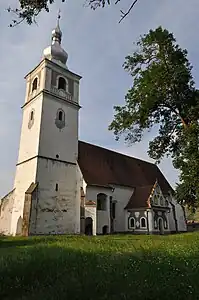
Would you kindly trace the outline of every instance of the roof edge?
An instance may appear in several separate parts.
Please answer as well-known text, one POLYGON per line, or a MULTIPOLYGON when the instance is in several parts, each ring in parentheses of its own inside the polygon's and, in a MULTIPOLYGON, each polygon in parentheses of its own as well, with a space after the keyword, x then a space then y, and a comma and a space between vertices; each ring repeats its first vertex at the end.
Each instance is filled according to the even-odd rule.
POLYGON ((129 158, 137 160, 143 162, 153 165, 157 166, 155 165, 157 164, 144 160, 143 160, 139 158, 132 156, 119 152, 115 151, 111 149, 107 148, 94 144, 90 143, 80 140, 79 141, 79 142, 90 145, 90 146, 94 146, 104 150, 110 151, 110 152, 118 154, 129 158))

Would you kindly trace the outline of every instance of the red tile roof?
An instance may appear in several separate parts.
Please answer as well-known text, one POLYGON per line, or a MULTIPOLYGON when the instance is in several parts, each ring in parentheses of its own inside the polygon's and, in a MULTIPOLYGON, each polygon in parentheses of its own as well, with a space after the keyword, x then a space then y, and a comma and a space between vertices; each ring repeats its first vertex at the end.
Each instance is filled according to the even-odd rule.
MULTIPOLYGON (((85 181, 90 185, 98 185, 107 186, 111 184, 133 187, 142 187, 153 186, 156 180, 160 186, 163 194, 167 194, 169 190, 173 192, 172 188, 157 166, 155 164, 132 157, 115 152, 95 145, 80 141, 79 140, 78 151, 78 162, 85 181)), ((141 190, 137 192, 141 194, 141 190)))

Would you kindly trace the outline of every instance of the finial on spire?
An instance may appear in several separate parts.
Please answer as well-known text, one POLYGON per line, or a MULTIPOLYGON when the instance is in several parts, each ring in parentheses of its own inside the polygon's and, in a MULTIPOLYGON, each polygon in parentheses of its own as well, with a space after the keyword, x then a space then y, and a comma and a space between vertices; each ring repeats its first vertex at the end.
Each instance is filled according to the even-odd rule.
POLYGON ((60 27, 59 20, 61 17, 61 11, 59 8, 57 19, 57 24, 56 28, 52 31, 52 43, 57 42, 60 44, 61 44, 61 40, 62 34, 60 27))
POLYGON ((59 27, 59 21, 61 17, 61 10, 59 8, 58 12, 58 16, 57 23, 59 27))
POLYGON ((62 18, 61 17, 61 10, 59 8, 58 13, 58 19, 62 18))

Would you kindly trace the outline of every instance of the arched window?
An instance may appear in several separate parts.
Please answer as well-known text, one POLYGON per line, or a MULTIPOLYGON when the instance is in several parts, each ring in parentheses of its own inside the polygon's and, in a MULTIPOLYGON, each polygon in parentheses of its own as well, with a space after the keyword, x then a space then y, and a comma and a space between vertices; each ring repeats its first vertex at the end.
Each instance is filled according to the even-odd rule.
POLYGON ((142 217, 140 221, 140 227, 142 228, 146 228, 146 218, 142 217))
POLYGON ((32 87, 32 92, 35 90, 37 90, 38 84, 38 78, 37 77, 33 80, 32 87))
POLYGON ((129 228, 135 228, 135 221, 134 217, 131 217, 129 220, 129 228))
POLYGON ((57 114, 56 119, 61 122, 64 122, 65 120, 65 111, 64 113, 63 108, 62 110, 61 108, 57 110, 57 114))
POLYGON ((57 127, 57 128, 61 129, 65 127, 65 113, 63 109, 59 108, 56 113, 56 116, 55 123, 57 127))
POLYGON ((58 82, 58 89, 62 89, 62 90, 66 91, 66 85, 67 87, 66 82, 66 81, 63 77, 59 77, 58 82))
POLYGON ((63 121, 63 111, 60 110, 58 113, 58 117, 59 121, 63 121))
POLYGON ((102 193, 99 193, 97 196, 97 210, 99 210, 106 211, 107 195, 102 193))

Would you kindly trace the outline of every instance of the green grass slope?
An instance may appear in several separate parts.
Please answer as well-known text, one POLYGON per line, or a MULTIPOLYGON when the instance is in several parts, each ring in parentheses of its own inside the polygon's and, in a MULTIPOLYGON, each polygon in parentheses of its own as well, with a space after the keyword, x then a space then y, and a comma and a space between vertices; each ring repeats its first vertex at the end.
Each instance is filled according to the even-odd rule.
POLYGON ((94 300, 151 299, 165 300, 178 299, 199 299, 199 233, 190 233, 181 235, 163 236, 138 236, 122 235, 95 237, 66 236, 19 238, 6 238, 0 237, 0 299, 52 300, 68 299, 72 300, 79 299, 94 300))

